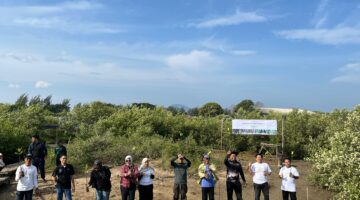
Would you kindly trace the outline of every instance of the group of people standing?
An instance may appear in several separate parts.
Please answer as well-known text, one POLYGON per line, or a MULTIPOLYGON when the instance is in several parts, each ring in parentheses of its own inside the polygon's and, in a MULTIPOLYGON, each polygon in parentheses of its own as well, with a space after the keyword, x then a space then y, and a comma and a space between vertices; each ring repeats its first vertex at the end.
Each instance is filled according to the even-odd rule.
MULTIPOLYGON (((237 159, 238 152, 234 151, 228 151, 224 161, 224 163, 227 169, 226 180, 226 184, 227 200, 233 200, 233 193, 235 193, 237 200, 242 200, 242 185, 240 179, 241 178, 244 186, 247 185, 245 177, 241 163, 237 159)), ((269 190, 268 177, 273 173, 269 165, 263 161, 263 154, 256 154, 256 162, 252 163, 249 163, 247 169, 253 177, 253 184, 255 196, 255 200, 260 200, 261 191, 262 192, 265 200, 269 200, 269 190)), ((201 186, 202 200, 214 200, 215 186, 216 183, 219 179, 216 174, 216 166, 210 162, 210 154, 203 154, 203 163, 198 168, 198 174, 200 178, 199 183, 201 186)), ((174 168, 175 175, 173 200, 181 199, 182 200, 186 200, 187 184, 187 178, 186 169, 191 166, 191 162, 179 153, 178 157, 171 160, 171 164, 174 168), (179 159, 178 163, 174 163, 176 159, 179 159)), ((287 158, 284 160, 285 166, 280 169, 279 176, 282 180, 281 188, 283 200, 288 200, 290 195, 291 200, 296 200, 296 194, 295 179, 299 179, 299 174, 296 168, 291 166, 291 160, 287 158)))
MULTIPOLYGON (((31 144, 29 145, 28 152, 24 159, 24 164, 18 167, 16 173, 15 180, 18 181, 16 196, 16 200, 32 200, 34 189, 36 194, 41 195, 38 185, 38 169, 43 182, 46 182, 45 175, 45 160, 47 155, 47 151, 45 143, 39 140, 39 135, 33 135, 31 144)), ((140 166, 135 164, 131 155, 125 156, 125 164, 120 167, 119 171, 121 196, 123 200, 134 200, 136 191, 138 188, 140 200, 153 200, 153 181, 155 177, 155 170, 149 164, 149 158, 143 158, 140 166)), ((64 196, 68 200, 72 200, 72 192, 75 192, 75 183, 74 179, 75 171, 72 165, 67 163, 67 152, 64 146, 60 145, 55 149, 56 167, 51 175, 57 190, 57 199, 62 200, 64 196)), ((237 159, 238 152, 233 150, 228 152, 223 162, 227 169, 226 178, 226 185, 227 199, 232 200, 234 192, 237 200, 242 200, 242 185, 246 186, 247 184, 241 163, 237 159)), ((111 172, 108 166, 104 166, 100 160, 95 160, 92 169, 89 182, 87 183, 86 190, 89 191, 89 187, 96 188, 96 200, 109 200, 112 187, 111 182, 111 172)), ((255 196, 255 200, 260 200, 261 191, 265 200, 269 200, 269 189, 268 178, 272 173, 270 166, 264 162, 262 154, 256 154, 256 162, 248 164, 247 169, 253 177, 253 184, 255 196)), ((216 173, 216 166, 210 162, 210 154, 204 154, 202 158, 202 162, 198 168, 199 182, 201 188, 202 200, 215 200, 215 184, 219 179, 216 173)), ((188 188, 187 185, 187 170, 191 165, 191 161, 182 154, 179 154, 171 160, 170 163, 174 170, 173 200, 186 200, 188 188)), ((296 168, 291 166, 291 159, 284 159, 285 166, 280 169, 279 176, 282 180, 281 191, 282 189, 283 200, 288 200, 290 195, 291 200, 296 200, 296 189, 294 180, 299 178, 299 174, 296 168)))

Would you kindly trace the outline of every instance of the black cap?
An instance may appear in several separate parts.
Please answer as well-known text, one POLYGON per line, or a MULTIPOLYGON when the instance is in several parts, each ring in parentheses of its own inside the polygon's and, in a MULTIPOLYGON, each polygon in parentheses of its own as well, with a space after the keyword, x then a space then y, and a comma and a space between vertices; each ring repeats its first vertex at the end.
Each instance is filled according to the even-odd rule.
POLYGON ((95 160, 94 163, 94 165, 102 165, 102 162, 99 160, 95 160))
POLYGON ((240 153, 234 149, 230 149, 231 154, 239 155, 238 154, 240 153))
POLYGON ((27 153, 25 157, 28 158, 32 158, 32 154, 28 153, 28 155, 27 153))

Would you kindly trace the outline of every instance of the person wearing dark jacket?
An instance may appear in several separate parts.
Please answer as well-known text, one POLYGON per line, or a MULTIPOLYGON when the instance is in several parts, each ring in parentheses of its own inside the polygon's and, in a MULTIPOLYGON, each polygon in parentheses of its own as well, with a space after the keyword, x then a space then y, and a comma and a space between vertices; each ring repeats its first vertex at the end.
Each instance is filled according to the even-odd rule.
POLYGON ((91 176, 88 185, 89 188, 91 186, 96 189, 96 200, 109 200, 110 193, 111 189, 111 174, 110 170, 107 166, 103 166, 101 161, 97 159, 94 163, 92 173, 91 171, 91 176))
POLYGON ((228 151, 224 161, 224 163, 227 168, 226 189, 227 187, 227 198, 228 200, 232 200, 233 191, 235 192, 237 199, 238 200, 242 200, 242 186, 240 182, 240 175, 242 179, 245 186, 246 182, 244 174, 242 168, 241 164, 236 159, 237 154, 238 156, 238 152, 234 151, 228 151))
POLYGON ((67 157, 67 151, 65 146, 59 143, 58 142, 58 146, 55 149, 55 162, 56 166, 60 165, 60 158, 62 155, 66 155, 67 157))
POLYGON ((191 167, 191 162, 186 157, 181 154, 179 154, 179 155, 171 160, 171 166, 175 167, 174 168, 175 177, 173 190, 174 194, 173 196, 173 200, 179 200, 179 196, 181 196, 181 200, 185 200, 187 199, 186 195, 187 191, 187 168, 191 167), (179 160, 178 162, 174 162, 177 160, 179 160))
POLYGON ((45 177, 45 159, 47 155, 47 150, 45 142, 39 140, 39 135, 35 134, 33 135, 32 136, 32 143, 29 145, 28 150, 28 154, 30 154, 33 156, 32 165, 34 165, 40 172, 43 182, 46 182, 45 177))

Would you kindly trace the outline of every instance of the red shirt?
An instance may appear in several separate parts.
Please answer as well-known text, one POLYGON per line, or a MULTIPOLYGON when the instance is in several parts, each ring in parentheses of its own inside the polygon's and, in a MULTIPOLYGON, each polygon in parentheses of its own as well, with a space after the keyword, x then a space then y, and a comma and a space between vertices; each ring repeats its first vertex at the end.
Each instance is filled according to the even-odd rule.
POLYGON ((133 185, 137 183, 137 179, 139 175, 138 166, 134 164, 132 166, 124 165, 120 167, 120 177, 121 177, 120 181, 120 185, 125 188, 130 188, 131 184, 133 184, 133 185), (131 174, 130 175, 126 175, 130 170, 131 172, 131 174))

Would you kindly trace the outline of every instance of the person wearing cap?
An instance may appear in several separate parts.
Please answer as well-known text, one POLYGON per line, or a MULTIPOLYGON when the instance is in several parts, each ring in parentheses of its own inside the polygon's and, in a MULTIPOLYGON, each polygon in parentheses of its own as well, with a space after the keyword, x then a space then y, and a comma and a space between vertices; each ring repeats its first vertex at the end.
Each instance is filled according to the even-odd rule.
POLYGON ((213 200, 214 200, 214 190, 216 182, 218 179, 218 178, 215 173, 216 173, 216 167, 214 164, 210 164, 210 157, 208 154, 204 154, 203 157, 203 162, 198 168, 198 173, 200 178, 199 183, 201 185, 202 191, 202 200, 208 200, 206 199, 213 200))
POLYGON ((3 155, 4 154, 0 153, 0 172, 5 166, 5 164, 3 160, 3 155))
POLYGON ((61 164, 57 166, 54 170, 52 174, 53 181, 55 182, 55 186, 57 190, 57 200, 62 200, 63 198, 63 194, 65 194, 66 200, 71 200, 72 198, 72 192, 75 192, 75 187, 74 176, 75 172, 73 167, 72 165, 67 163, 67 156, 63 155, 60 159, 61 164))
POLYGON ((226 183, 227 194, 227 198, 228 200, 232 200, 233 194, 234 191, 237 199, 238 200, 242 200, 242 185, 240 181, 240 175, 243 182, 243 184, 246 185, 246 181, 243 170, 241 164, 236 158, 238 154, 238 152, 234 150, 229 150, 231 151, 228 151, 226 156, 224 160, 224 163, 227 168, 226 183))
POLYGON ((112 187, 111 182, 111 172, 108 166, 103 166, 101 161, 97 159, 94 163, 92 172, 91 173, 87 188, 91 186, 96 189, 96 200, 109 200, 111 188, 112 187))
POLYGON ((39 140, 39 135, 35 134, 33 135, 32 136, 32 142, 29 146, 28 148, 28 152, 30 155, 31 153, 33 157, 32 164, 40 171, 41 179, 42 177, 43 182, 46 182, 45 177, 45 159, 47 155, 47 150, 45 142, 39 140))
POLYGON ((255 195, 255 200, 260 200, 261 190, 262 192, 265 200, 269 200, 269 193, 268 176, 270 176, 272 172, 270 167, 267 163, 263 162, 263 155, 261 154, 256 154, 256 162, 252 164, 250 162, 249 165, 249 171, 252 176, 253 174, 253 183, 255 195))
POLYGON ((173 195, 173 200, 179 200, 180 195, 181 196, 180 200, 185 200, 187 199, 186 195, 187 191, 187 169, 191 166, 191 162, 186 157, 181 154, 177 154, 179 155, 171 160, 171 165, 174 169, 175 179, 174 178, 173 195), (178 162, 174 161, 178 160, 178 162))
POLYGON ((283 200, 288 200, 290 195, 290 199, 292 200, 296 200, 297 199, 296 194, 296 190, 295 179, 299 179, 299 175, 300 176, 298 171, 295 167, 291 166, 291 159, 287 158, 285 158, 284 162, 285 166, 284 166, 280 169, 279 176, 282 180, 282 184, 281 187, 283 200))
POLYGON ((143 158, 142 163, 139 169, 139 187, 138 185, 139 193, 139 200, 153 200, 153 180, 155 177, 155 170, 151 167, 149 165, 149 158, 143 158))
POLYGON ((132 156, 129 155, 125 157, 125 163, 124 165, 120 167, 120 178, 121 176, 120 183, 120 187, 122 198, 123 200, 127 200, 129 197, 129 200, 134 200, 135 198, 135 193, 136 189, 137 181, 139 174, 138 166, 135 164, 133 162, 132 156))
POLYGON ((16 200, 31 200, 32 198, 34 188, 37 195, 41 192, 38 188, 37 175, 37 168, 31 164, 32 162, 32 155, 28 153, 24 159, 24 164, 20 165, 17 169, 15 175, 15 181, 18 181, 17 186, 16 196, 16 200))

